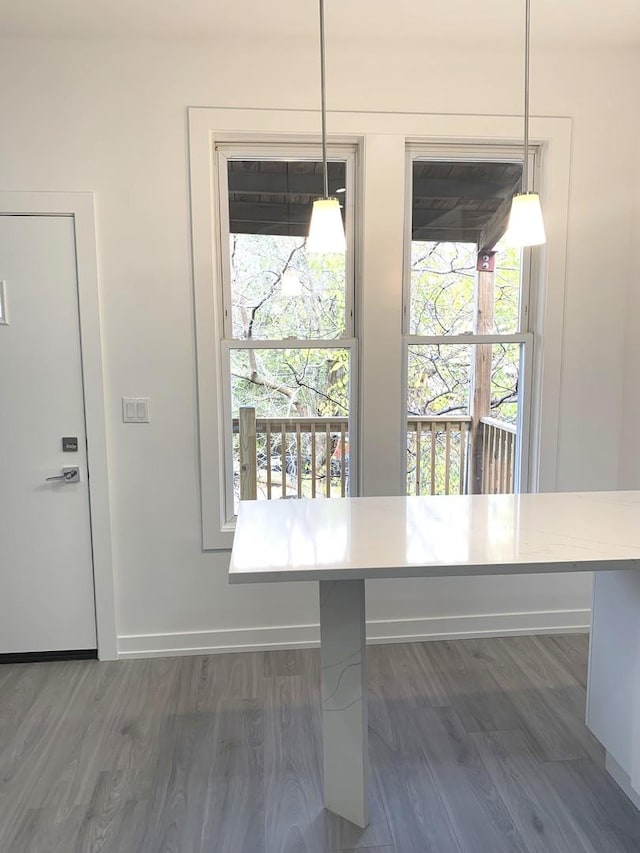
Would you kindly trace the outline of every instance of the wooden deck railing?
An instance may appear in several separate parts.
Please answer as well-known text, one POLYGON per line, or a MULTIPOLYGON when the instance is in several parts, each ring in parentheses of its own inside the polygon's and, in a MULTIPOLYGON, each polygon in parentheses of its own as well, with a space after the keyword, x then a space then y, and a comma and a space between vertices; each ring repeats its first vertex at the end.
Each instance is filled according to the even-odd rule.
POLYGON ((514 489, 515 455, 516 443, 516 429, 515 425, 496 419, 486 417, 481 419, 482 435, 482 494, 513 493, 514 489))
MULTIPOLYGON (((343 497, 349 494, 349 418, 255 418, 255 409, 241 408, 240 417, 233 420, 234 444, 234 459, 239 459, 236 475, 236 494, 243 499, 304 497, 315 498, 343 497)), ((468 494, 470 477, 472 418, 468 416, 410 416, 407 423, 407 494, 468 494)), ((491 418, 482 418, 482 465, 481 480, 483 493, 513 492, 514 478, 516 428, 511 424, 491 418)))
POLYGON ((468 416, 449 417, 445 416, 410 416, 408 420, 407 451, 407 493, 418 495, 467 493, 467 462, 469 454, 469 439, 472 419, 468 416))
POLYGON ((260 497, 269 499, 293 497, 344 497, 349 494, 349 442, 348 417, 288 418, 256 418, 254 409, 240 408, 240 418, 233 419, 233 432, 238 434, 236 451, 240 460, 237 486, 241 499, 260 497), (253 444, 251 437, 252 431, 255 437, 253 444))

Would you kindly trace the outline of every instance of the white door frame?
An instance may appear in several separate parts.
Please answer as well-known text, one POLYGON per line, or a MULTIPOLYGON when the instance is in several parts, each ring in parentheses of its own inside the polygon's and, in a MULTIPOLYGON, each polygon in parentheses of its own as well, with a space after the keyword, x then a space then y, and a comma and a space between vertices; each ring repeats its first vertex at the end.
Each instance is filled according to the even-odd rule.
POLYGON ((74 221, 84 404, 87 442, 88 481, 98 655, 101 660, 117 659, 117 642, 109 490, 99 295, 97 268, 95 220, 93 194, 88 192, 0 192, 0 214, 72 216, 74 221))

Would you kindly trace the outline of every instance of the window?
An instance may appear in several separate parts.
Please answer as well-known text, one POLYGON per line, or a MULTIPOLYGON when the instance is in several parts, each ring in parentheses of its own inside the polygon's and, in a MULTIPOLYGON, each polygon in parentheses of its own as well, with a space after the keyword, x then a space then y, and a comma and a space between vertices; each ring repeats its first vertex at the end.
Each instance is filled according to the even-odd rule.
POLYGON ((529 411, 530 381, 527 370, 531 360, 532 335, 528 332, 528 275, 524 255, 503 243, 512 195, 520 190, 522 168, 514 151, 484 151, 481 159, 450 146, 444 151, 410 148, 408 155, 411 193, 409 198, 404 317, 407 421, 407 494, 489 493, 518 491, 527 484, 523 448, 529 411))
POLYGON ((315 255, 307 252, 306 241, 313 199, 322 195, 322 163, 305 147, 219 145, 216 149, 217 162, 223 321, 220 356, 223 371, 224 405, 225 521, 233 521, 243 486, 240 458, 243 431, 254 434, 257 447, 257 498, 346 496, 352 492, 353 398, 356 385, 353 304, 353 243, 354 149, 330 149, 329 190, 341 200, 348 246, 346 254, 315 255), (250 419, 240 418, 240 409, 250 409, 250 419))
MULTIPOLYGON (((489 430, 483 451, 492 454, 506 445, 505 460, 515 459, 514 488, 554 491, 556 484, 571 127, 570 119, 532 117, 531 131, 540 177, 554 175, 541 186, 549 242, 521 259, 518 277, 499 256, 501 302, 487 333, 474 324, 478 235, 413 235, 413 164, 502 164, 505 177, 521 157, 521 122, 517 117, 386 113, 330 113, 331 170, 344 163, 344 210, 348 250, 344 262, 344 287, 330 316, 310 317, 305 265, 317 262, 300 250, 293 255, 298 277, 284 274, 251 322, 242 293, 261 301, 248 284, 260 261, 233 257, 232 233, 247 244, 260 236, 303 240, 306 229, 295 231, 306 191, 291 195, 285 183, 299 167, 321 175, 318 117, 314 111, 190 108, 188 120, 203 548, 230 549, 233 539, 235 493, 238 488, 239 408, 255 409, 261 488, 286 498, 298 493, 341 494, 385 495, 412 492, 428 493, 425 478, 435 463, 439 491, 470 489, 469 452, 475 451, 468 436, 461 441, 454 422, 445 430, 423 423, 440 415, 468 426, 478 411, 474 398, 476 363, 489 374, 491 418, 509 422, 510 439, 489 430), (439 242, 440 261, 462 271, 438 301, 440 325, 419 313, 419 282, 414 280, 413 314, 411 302, 411 245, 439 242), (299 398, 323 423, 306 431, 294 407, 276 387, 281 381, 294 382, 299 398), (290 163, 277 194, 251 183, 252 175, 290 163), (258 369, 271 368, 276 389, 251 381, 254 361, 258 369), (447 367, 445 393, 424 386, 447 367), (262 423, 277 402, 279 425, 262 423), (261 223, 259 232, 238 227, 245 220, 261 223), (448 442, 449 470, 438 468, 439 455, 446 460, 448 442), (323 398, 328 381, 339 394, 323 398), (287 231, 273 231, 274 220, 287 224, 287 231), (422 447, 418 462, 414 445, 419 436, 422 447), (460 294, 473 283, 461 306, 460 294), (434 462, 429 443, 435 437, 434 462), (353 285, 356 260, 358 285, 353 285)), ((454 205, 441 186, 430 202, 432 224, 449 209, 449 220, 476 224, 484 206, 496 207, 496 198, 467 197, 464 205, 454 205)), ((331 192, 343 188, 334 170, 331 192)), ((308 197, 321 193, 319 182, 309 189, 308 197)))

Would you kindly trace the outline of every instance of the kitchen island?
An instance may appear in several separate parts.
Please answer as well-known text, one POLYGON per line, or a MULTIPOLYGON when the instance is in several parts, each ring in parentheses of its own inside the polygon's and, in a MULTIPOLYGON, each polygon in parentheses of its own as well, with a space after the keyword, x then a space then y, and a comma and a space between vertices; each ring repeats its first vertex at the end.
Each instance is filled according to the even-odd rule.
POLYGON ((640 492, 591 492, 579 493, 413 497, 371 497, 322 500, 246 501, 240 505, 229 572, 230 583, 308 581, 319 582, 324 780, 325 804, 330 810, 364 828, 368 821, 368 774, 365 581, 373 578, 440 577, 584 571, 613 574, 595 585, 593 630, 591 640, 587 722, 607 750, 607 767, 632 800, 640 789, 640 722, 636 697, 640 659, 636 624, 640 601, 640 506, 640 492))

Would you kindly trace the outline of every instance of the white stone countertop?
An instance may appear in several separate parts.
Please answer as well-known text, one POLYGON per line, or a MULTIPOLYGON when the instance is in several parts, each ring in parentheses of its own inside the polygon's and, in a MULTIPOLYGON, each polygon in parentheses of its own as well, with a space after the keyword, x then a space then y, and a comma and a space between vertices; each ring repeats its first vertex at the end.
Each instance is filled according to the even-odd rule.
POLYGON ((431 576, 451 576, 630 569, 640 568, 640 491, 413 497, 385 497, 241 502, 228 575, 231 583, 306 580, 329 580, 431 576))

